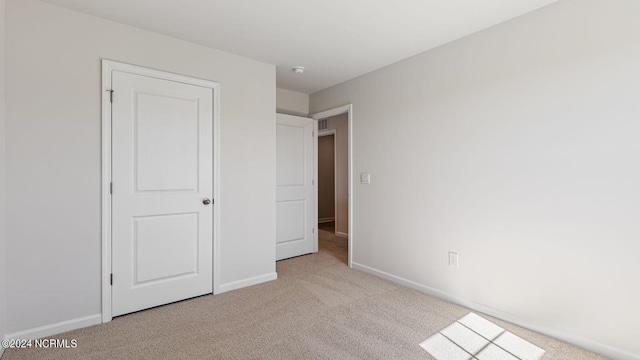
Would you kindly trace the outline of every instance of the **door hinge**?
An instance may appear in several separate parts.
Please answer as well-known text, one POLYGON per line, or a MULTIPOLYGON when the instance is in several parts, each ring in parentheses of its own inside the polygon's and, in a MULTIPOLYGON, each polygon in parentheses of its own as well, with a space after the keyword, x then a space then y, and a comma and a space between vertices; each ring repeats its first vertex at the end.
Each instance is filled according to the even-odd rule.
POLYGON ((315 227, 312 228, 312 233, 315 233, 315 227))
POLYGON ((113 285, 113 275, 111 272, 110 277, 110 285, 113 285))
POLYGON ((315 185, 315 180, 312 180, 312 185, 315 185))
POLYGON ((109 189, 111 195, 113 192, 113 184, 111 181, 110 186, 110 191, 109 189))
POLYGON ((110 89, 111 90, 106 90, 109 92, 110 102, 111 104, 113 101, 113 93, 114 91, 110 89))

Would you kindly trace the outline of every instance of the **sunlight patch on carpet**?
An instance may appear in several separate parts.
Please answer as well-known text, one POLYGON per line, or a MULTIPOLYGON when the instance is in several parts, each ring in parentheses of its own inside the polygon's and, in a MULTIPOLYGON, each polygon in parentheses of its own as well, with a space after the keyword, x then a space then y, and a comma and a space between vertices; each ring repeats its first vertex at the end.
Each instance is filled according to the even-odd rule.
POLYGON ((495 324, 473 313, 469 313, 463 317, 424 341, 419 345, 438 360, 540 360, 546 351, 507 331, 495 324))

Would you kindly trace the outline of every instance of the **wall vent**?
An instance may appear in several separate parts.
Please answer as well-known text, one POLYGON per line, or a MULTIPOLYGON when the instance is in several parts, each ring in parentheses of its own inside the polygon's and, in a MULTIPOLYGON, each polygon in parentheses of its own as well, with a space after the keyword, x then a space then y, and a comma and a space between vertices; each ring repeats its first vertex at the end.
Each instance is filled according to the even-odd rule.
POLYGON ((328 119, 322 119, 318 121, 318 131, 327 130, 328 126, 328 119))

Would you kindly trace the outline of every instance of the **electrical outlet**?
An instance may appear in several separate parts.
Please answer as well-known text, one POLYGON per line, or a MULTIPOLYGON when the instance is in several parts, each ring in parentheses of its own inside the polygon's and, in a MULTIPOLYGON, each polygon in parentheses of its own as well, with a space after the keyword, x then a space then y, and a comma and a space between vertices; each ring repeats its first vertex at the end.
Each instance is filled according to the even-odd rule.
POLYGON ((453 252, 449 252, 449 266, 455 267, 458 268, 459 266, 459 257, 458 253, 453 252))

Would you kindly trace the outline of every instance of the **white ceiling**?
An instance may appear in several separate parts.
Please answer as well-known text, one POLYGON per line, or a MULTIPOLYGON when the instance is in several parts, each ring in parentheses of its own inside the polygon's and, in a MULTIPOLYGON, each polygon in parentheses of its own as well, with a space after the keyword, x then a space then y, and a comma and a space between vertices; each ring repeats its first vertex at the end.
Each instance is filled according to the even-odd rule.
POLYGON ((276 65, 277 87, 307 93, 312 93, 342 82, 547 5, 558 0, 181 0, 42 0, 46 2, 97 16, 276 65), (306 67, 307 71, 302 75, 295 75, 290 69, 298 65, 306 67))

